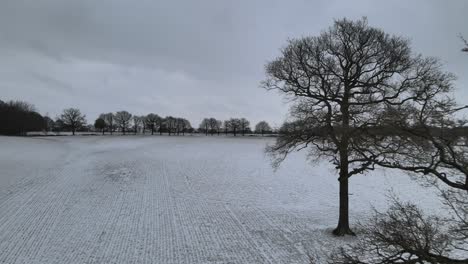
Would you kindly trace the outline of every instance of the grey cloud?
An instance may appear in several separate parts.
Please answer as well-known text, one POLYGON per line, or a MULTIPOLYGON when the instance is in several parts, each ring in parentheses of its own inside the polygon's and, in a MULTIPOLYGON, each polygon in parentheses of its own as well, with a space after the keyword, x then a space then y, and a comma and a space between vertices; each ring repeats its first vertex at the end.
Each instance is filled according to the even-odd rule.
MULTIPOLYGON (((287 109, 278 95, 258 88, 260 81, 264 78, 263 65, 277 55, 287 38, 318 34, 332 24, 335 18, 348 17, 353 19, 367 16, 371 25, 411 38, 415 51, 442 58, 448 69, 459 76, 457 86, 467 89, 468 79, 465 75, 468 69, 467 56, 460 53, 462 42, 456 37, 460 33, 468 37, 468 6, 465 1, 307 1, 303 0, 291 1, 228 1, 210 0, 192 1, 64 0, 5 0, 0 2, 0 55, 9 59, 0 62, 0 91, 7 96, 31 101, 44 111, 57 113, 68 104, 81 107, 91 120, 101 112, 123 109, 138 112, 159 112, 169 115, 180 113, 196 123, 205 115, 225 117, 243 114, 254 121, 264 119, 278 123, 283 119, 287 109), (36 91, 31 96, 30 88, 48 86, 65 88, 57 94, 64 100, 50 99, 36 91), (24 78, 29 72, 34 72, 36 77, 24 78), (23 76, 14 80, 12 76, 23 76)), ((459 88, 458 99, 468 102, 468 94, 459 88)))

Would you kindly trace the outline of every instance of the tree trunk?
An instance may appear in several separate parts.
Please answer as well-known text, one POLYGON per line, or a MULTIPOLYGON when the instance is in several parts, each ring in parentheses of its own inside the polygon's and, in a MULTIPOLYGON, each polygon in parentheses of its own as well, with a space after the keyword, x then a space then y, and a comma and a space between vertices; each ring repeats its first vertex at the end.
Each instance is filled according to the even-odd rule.
POLYGON ((104 127, 102 130, 102 135, 104 135, 104 127))
POLYGON ((349 195, 348 190, 349 168, 349 153, 348 149, 349 145, 349 111, 348 94, 349 90, 345 87, 345 95, 341 106, 342 120, 342 136, 341 141, 338 146, 339 150, 340 160, 339 183, 340 184, 339 197, 339 218, 338 225, 332 233, 337 236, 351 235, 355 235, 351 230, 349 226, 349 195))
POLYGON ((347 158, 344 166, 344 163, 340 169, 340 174, 339 183, 340 187, 339 194, 339 219, 337 227, 333 230, 333 234, 337 236, 351 235, 355 235, 353 231, 349 228, 349 204, 348 181, 348 169, 347 158))
POLYGON ((74 137, 75 133, 75 128, 72 128, 72 134, 74 137))

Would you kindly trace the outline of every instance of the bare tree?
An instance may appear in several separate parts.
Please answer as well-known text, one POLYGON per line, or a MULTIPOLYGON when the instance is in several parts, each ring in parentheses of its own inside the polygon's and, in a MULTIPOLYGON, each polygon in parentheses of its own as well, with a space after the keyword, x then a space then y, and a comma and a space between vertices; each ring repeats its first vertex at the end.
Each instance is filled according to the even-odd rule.
POLYGON ((115 113, 115 120, 118 125, 120 128, 123 134, 124 136, 126 132, 126 131, 129 127, 129 126, 132 116, 129 112, 125 111, 120 111, 115 113))
POLYGON ((45 131, 48 132, 52 130, 53 130, 55 123, 48 115, 45 115, 44 117, 45 131))
POLYGON ((102 134, 103 136, 105 132, 104 132, 106 127, 106 123, 104 119, 100 118, 99 118, 95 120, 94 127, 97 129, 101 130, 102 134))
POLYGON ((106 124, 106 126, 112 136, 114 130, 115 122, 115 117, 113 113, 105 113, 107 114, 102 114, 98 117, 104 120, 106 124))
POLYGON ((225 120, 223 123, 223 127, 225 135, 229 135, 228 134, 230 127, 230 120, 225 120))
POLYGON ((217 130, 218 126, 218 122, 221 122, 219 121, 215 118, 211 117, 213 118, 209 118, 208 122, 209 126, 210 134, 213 135, 217 130))
POLYGON ((232 132, 235 137, 240 128, 241 130, 241 120, 237 118, 232 118, 228 121, 227 125, 229 126, 226 128, 232 132))
POLYGON ((177 120, 176 118, 171 116, 167 116, 164 120, 164 123, 166 128, 168 132, 169 137, 171 134, 176 132, 177 124, 177 120))
POLYGON ((184 136, 185 134, 185 132, 191 128, 191 124, 190 123, 187 119, 182 118, 178 118, 176 119, 177 123, 177 134, 182 133, 184 136))
POLYGON ((153 135, 155 130, 159 128, 160 129, 162 128, 158 125, 162 122, 162 118, 156 114, 152 113, 151 113, 146 116, 146 122, 147 126, 151 129, 151 134, 153 135))
POLYGON ((65 126, 63 120, 58 117, 57 117, 54 123, 54 126, 53 131, 59 133, 63 130, 65 126))
POLYGON ((222 122, 216 119, 216 118, 210 117, 212 118, 204 118, 200 124, 199 126, 199 130, 204 132, 207 136, 209 132, 212 135, 217 132, 219 136, 219 133, 221 128, 222 122))
POLYGON ((262 137, 263 136, 265 132, 271 132, 272 129, 271 128, 269 124, 265 121, 260 121, 255 127, 255 132, 257 133, 261 133, 262 137))
POLYGON ((219 137, 223 124, 224 123, 220 120, 216 120, 215 128, 216 128, 217 134, 219 137))
POLYGON ((274 159, 274 165, 278 166, 291 151, 308 147, 312 157, 331 160, 338 170, 340 187, 339 218, 337 228, 332 232, 336 235, 354 234, 349 227, 348 181, 351 176, 363 173, 374 168, 374 163, 362 155, 361 150, 368 145, 366 141, 377 139, 367 135, 380 126, 381 118, 387 107, 414 103, 427 93, 431 93, 433 88, 443 86, 450 82, 452 77, 441 72, 439 62, 435 59, 412 55, 408 40, 387 34, 381 30, 369 26, 366 19, 355 21, 344 19, 335 21, 333 26, 316 37, 308 37, 290 40, 287 46, 283 49, 280 57, 266 65, 267 79, 262 83, 266 89, 279 91, 293 100, 294 104, 290 111, 291 119, 282 126, 275 144, 269 147, 268 151, 274 159))
POLYGON ((60 119, 63 121, 64 125, 70 128, 72 132, 73 135, 75 135, 75 131, 86 123, 85 116, 86 115, 81 114, 80 110, 76 108, 67 108, 69 109, 65 109, 61 115, 60 119))
POLYGON ((141 116, 142 128, 142 133, 145 134, 146 130, 148 127, 147 116, 141 116))
POLYGON ((454 236, 450 236, 450 230, 447 225, 446 219, 436 216, 427 215, 423 213, 421 209, 410 203, 403 203, 394 199, 390 208, 384 213, 375 212, 368 222, 361 226, 361 236, 357 243, 349 246, 340 248, 339 251, 333 253, 331 257, 331 263, 344 264, 361 264, 384 263, 388 264, 417 263, 449 264, 462 263, 468 263, 468 258, 456 258, 450 257, 450 253, 457 250, 466 253, 466 249, 461 248, 459 243, 454 236))
POLYGON ((147 118, 143 116, 139 116, 135 115, 133 117, 134 134, 136 135, 137 134, 139 129, 141 128, 144 132, 145 127, 144 126, 144 120, 147 118))
POLYGON ((388 109, 385 116, 388 121, 386 125, 392 133, 383 140, 374 141, 370 148, 363 150, 364 155, 372 162, 382 167, 401 170, 406 172, 425 186, 435 186, 439 192, 439 196, 446 207, 447 211, 438 215, 427 216, 414 204, 404 204, 395 199, 391 208, 385 213, 376 212, 369 222, 362 225, 363 235, 357 244, 343 248, 331 258, 334 263, 468 263, 468 202, 468 142, 466 121, 457 118, 459 112, 468 106, 459 106, 446 94, 452 90, 452 86, 448 84, 444 86, 437 86, 436 91, 441 90, 445 93, 434 92, 428 93, 419 102, 410 107, 398 106, 388 109))
POLYGON ((239 121, 240 128, 242 133, 242 136, 245 136, 245 132, 248 130, 250 130, 250 123, 247 119, 243 118, 242 117, 239 121))
POLYGON ((209 118, 204 118, 200 124, 199 126, 199 130, 204 132, 206 136, 207 134, 208 136, 209 126, 210 128, 209 122, 210 124, 209 118))

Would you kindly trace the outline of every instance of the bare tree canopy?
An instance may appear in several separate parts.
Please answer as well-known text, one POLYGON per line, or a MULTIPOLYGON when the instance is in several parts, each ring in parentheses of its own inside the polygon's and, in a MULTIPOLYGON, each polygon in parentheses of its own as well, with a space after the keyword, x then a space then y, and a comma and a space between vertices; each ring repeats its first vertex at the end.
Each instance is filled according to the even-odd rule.
POLYGON ((190 123, 187 119, 183 118, 176 118, 176 132, 178 136, 181 132, 183 135, 187 132, 191 131, 192 127, 190 123))
POLYGON ((239 120, 239 124, 242 134, 242 136, 245 136, 245 133, 248 131, 250 131, 250 123, 246 118, 242 118, 240 119, 239 120))
POLYGON ((271 132, 272 129, 271 128, 269 124, 265 121, 260 121, 255 127, 255 132, 257 133, 261 133, 262 137, 263 136, 265 132, 271 132))
POLYGON ((176 118, 172 116, 167 116, 164 120, 164 124, 166 129, 167 129, 169 137, 172 134, 176 133, 177 125, 177 118, 176 118))
POLYGON ((309 147, 312 157, 330 159, 339 171, 340 193, 340 205, 338 226, 333 233, 337 235, 353 234, 349 227, 348 192, 348 179, 353 175, 359 174, 373 169, 375 164, 361 153, 369 140, 376 140, 371 135, 380 127, 388 114, 388 108, 405 105, 409 106, 428 99, 429 95, 449 92, 453 75, 441 72, 438 60, 412 54, 408 40, 387 34, 379 29, 369 26, 366 19, 354 21, 343 19, 335 22, 333 26, 318 36, 290 40, 278 58, 267 64, 266 69, 267 78, 262 85, 269 90, 276 90, 293 100, 294 104, 290 111, 291 117, 281 128, 276 143, 268 148, 276 166, 293 150, 309 147))
POLYGON ((143 116, 134 115, 133 118, 133 124, 134 134, 136 135, 140 129, 141 129, 144 134, 144 129, 145 129, 144 125, 144 121, 146 118, 147 117, 143 116))
POLYGON ((160 130, 160 134, 161 132, 161 127, 163 120, 161 117, 156 114, 152 113, 151 113, 146 116, 146 122, 147 126, 151 129, 151 134, 153 135, 155 130, 160 130))
POLYGON ((75 131, 86 123, 85 116, 81 114, 80 110, 76 108, 67 108, 69 109, 65 109, 61 115, 60 119, 63 121, 64 125, 70 128, 72 132, 73 135, 75 135, 75 131))
POLYGON ((111 113, 102 114, 98 117, 102 119, 106 122, 106 127, 112 135, 114 130, 115 122, 115 118, 114 114, 110 112, 111 113))
POLYGON ((219 126, 220 121, 215 118, 211 117, 213 118, 209 118, 208 121, 210 132, 212 136, 215 133, 219 132, 218 128, 219 128, 220 124, 219 126))
POLYGON ((204 132, 206 136, 207 135, 208 135, 210 125, 209 118, 204 118, 200 124, 199 127, 199 132, 204 132))
POLYGON ((115 113, 115 120, 124 135, 125 135, 126 131, 129 127, 129 126, 132 116, 129 112, 125 111, 120 111, 115 113))
POLYGON ((205 135, 208 135, 209 132, 212 136, 214 133, 218 133, 218 135, 219 135, 222 124, 222 121, 215 119, 217 118, 212 117, 210 118, 204 118, 200 124, 199 127, 199 131, 205 133, 205 135))
POLYGON ((238 132, 241 127, 241 120, 237 118, 232 118, 227 121, 225 121, 225 125, 228 132, 232 132, 234 136, 236 136, 238 132))

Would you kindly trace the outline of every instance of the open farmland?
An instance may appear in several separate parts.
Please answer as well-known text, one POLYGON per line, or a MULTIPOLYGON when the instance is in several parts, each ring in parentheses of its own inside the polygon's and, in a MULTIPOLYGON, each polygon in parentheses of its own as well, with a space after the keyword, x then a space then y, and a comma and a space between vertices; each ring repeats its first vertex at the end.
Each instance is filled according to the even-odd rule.
MULTIPOLYGON (((294 153, 275 173, 264 153, 264 148, 271 139, 239 137, 182 137, 150 136, 132 137, 118 136, 92 137, 78 136, 37 138, 0 137, 0 263, 248 263, 308 263, 308 254, 323 262, 325 254, 341 244, 352 242, 352 238, 335 238, 330 235, 330 229, 336 225, 338 210, 338 182, 332 168, 326 163, 311 165, 306 162, 305 153, 294 153)), ((350 178, 351 215, 353 223, 369 214, 372 206, 385 209, 386 196, 391 189, 404 199, 409 199, 429 210, 437 204, 431 190, 421 188, 407 176, 377 169, 372 175, 361 175, 350 178)))

